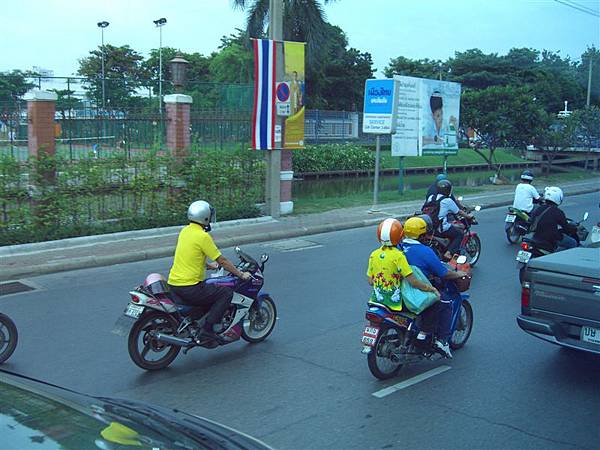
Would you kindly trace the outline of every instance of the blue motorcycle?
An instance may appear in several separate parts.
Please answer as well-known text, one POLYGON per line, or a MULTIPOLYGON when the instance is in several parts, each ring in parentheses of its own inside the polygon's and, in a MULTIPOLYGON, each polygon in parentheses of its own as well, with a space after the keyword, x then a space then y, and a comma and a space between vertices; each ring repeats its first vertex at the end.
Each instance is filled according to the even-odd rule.
POLYGON ((183 347, 185 353, 195 347, 214 348, 234 342, 241 338, 250 343, 261 342, 269 336, 275 325, 277 314, 274 301, 268 294, 260 292, 264 283, 263 270, 269 255, 262 255, 259 263, 238 248, 234 249, 240 258, 237 268, 243 272, 248 272, 253 276, 248 280, 241 280, 230 274, 223 274, 207 279, 206 283, 231 287, 234 291, 234 296, 220 324, 214 326, 220 341, 199 339, 200 331, 206 319, 208 308, 185 305, 169 288, 164 277, 159 274, 149 274, 142 285, 130 292, 131 299, 123 314, 114 326, 113 333, 121 335, 128 335, 128 348, 129 354, 134 363, 145 370, 157 370, 167 367, 177 356, 183 347))
MULTIPOLYGON (((367 355, 368 366, 372 374, 377 378, 383 380, 391 378, 397 375, 404 365, 424 360, 433 360, 443 358, 433 347, 430 339, 425 346, 416 344, 416 338, 420 330, 421 316, 407 311, 394 311, 381 304, 369 303, 365 318, 370 322, 365 327, 362 338, 363 349, 362 353, 367 355)), ((443 289, 440 293, 445 298, 451 299, 452 312, 451 319, 451 338, 449 343, 451 350, 456 350, 464 346, 471 334, 473 323, 473 313, 468 294, 461 293, 454 281, 446 281, 443 289)))

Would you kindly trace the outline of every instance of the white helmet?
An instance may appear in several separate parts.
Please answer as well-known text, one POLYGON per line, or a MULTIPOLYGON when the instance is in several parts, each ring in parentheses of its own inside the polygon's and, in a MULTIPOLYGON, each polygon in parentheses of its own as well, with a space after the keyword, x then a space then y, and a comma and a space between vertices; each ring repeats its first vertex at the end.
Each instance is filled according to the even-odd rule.
POLYGON ((558 206, 562 203, 563 197, 563 191, 559 187, 553 186, 549 186, 551 187, 546 187, 544 191, 544 198, 546 201, 550 201, 558 206))
POLYGON ((210 222, 215 222, 216 216, 215 210, 208 202, 201 200, 193 202, 189 207, 187 214, 189 221, 197 223, 206 227, 210 227, 210 222))

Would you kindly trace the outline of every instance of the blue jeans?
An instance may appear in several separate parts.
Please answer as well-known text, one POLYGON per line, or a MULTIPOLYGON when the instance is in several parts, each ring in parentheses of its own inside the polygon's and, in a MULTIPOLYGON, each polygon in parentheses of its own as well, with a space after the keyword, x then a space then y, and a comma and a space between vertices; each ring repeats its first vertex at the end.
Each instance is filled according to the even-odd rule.
POLYGON ((557 246, 561 249, 567 249, 574 248, 578 246, 578 244, 576 240, 570 236, 563 234, 563 238, 559 241, 557 242, 557 246))

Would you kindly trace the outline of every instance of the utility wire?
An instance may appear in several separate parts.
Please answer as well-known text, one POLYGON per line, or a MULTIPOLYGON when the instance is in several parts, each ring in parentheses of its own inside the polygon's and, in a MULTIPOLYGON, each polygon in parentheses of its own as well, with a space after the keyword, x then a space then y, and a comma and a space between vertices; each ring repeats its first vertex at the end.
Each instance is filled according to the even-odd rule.
POLYGON ((566 6, 568 6, 575 9, 590 15, 592 15, 596 17, 600 17, 600 13, 590 8, 588 8, 584 6, 573 2, 569 2, 566 0, 553 0, 555 1, 566 6))

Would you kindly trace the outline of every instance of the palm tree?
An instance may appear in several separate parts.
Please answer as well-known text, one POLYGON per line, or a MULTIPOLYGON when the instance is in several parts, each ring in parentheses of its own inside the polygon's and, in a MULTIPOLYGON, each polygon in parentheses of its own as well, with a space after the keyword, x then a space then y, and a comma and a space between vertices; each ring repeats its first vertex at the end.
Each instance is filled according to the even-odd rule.
MULTIPOLYGON (((321 4, 318 0, 283 0, 283 40, 307 42, 309 50, 309 60, 316 52, 310 50, 318 49, 325 39, 326 27, 325 16, 321 4)), ((269 18, 269 0, 233 0, 233 7, 248 11, 246 31, 249 37, 258 38, 264 37, 269 18)), ((322 0, 325 5, 336 0, 322 0)))

